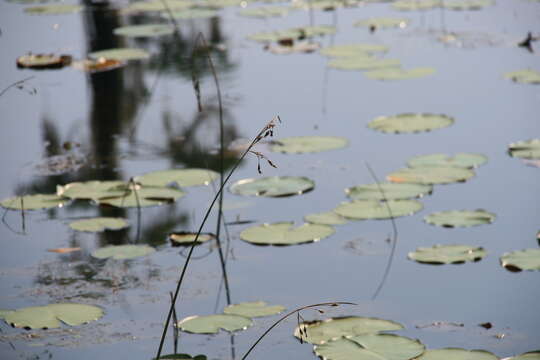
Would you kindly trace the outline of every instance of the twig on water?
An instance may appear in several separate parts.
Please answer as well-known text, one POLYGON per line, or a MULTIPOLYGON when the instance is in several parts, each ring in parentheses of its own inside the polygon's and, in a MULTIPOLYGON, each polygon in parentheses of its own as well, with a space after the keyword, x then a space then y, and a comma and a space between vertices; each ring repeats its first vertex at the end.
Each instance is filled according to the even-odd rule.
MULTIPOLYGON (((10 89, 14 87, 18 88, 19 90, 23 90, 26 82, 34 78, 35 78, 35 76, 31 76, 24 79, 15 82, 11 84, 5 88, 1 91, 0 92, 0 97, 10 89)), ((38 91, 33 87, 27 92, 31 95, 35 95, 38 91)))

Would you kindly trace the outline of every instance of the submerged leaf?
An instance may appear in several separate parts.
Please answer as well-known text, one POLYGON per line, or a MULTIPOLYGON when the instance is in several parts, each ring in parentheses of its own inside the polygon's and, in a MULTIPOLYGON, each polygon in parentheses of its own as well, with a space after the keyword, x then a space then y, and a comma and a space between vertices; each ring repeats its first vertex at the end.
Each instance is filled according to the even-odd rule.
POLYGON ((419 247, 415 252, 411 252, 408 254, 408 258, 421 263, 438 265, 441 264, 459 264, 468 261, 473 261, 475 262, 480 260, 486 256, 486 251, 481 247, 476 247, 464 245, 437 245, 428 248, 426 247, 419 247))
POLYGON ((255 301, 253 302, 246 302, 238 304, 228 305, 230 306, 225 307, 224 312, 226 314, 230 314, 239 315, 250 318, 257 317, 261 317, 274 315, 283 312, 286 308, 280 305, 269 305, 263 301, 255 301))
POLYGON ((392 182, 401 183, 435 184, 446 184, 458 182, 463 182, 471 178, 475 175, 474 170, 456 167, 438 166, 422 166, 424 167, 405 168, 392 173, 387 176, 387 179, 392 182))
POLYGON ((219 177, 219 173, 211 170, 191 168, 187 168, 185 169, 174 169, 151 172, 137 177, 133 180, 143 185, 160 186, 165 186, 173 183, 181 187, 208 185, 219 177))
POLYGON ((271 224, 264 224, 248 228, 244 230, 240 233, 240 238, 245 241, 259 245, 273 245, 277 246, 294 245, 318 241, 331 235, 336 231, 331 227, 326 225, 310 224, 304 224, 294 229, 294 222, 280 222, 271 224))
POLYGON ((428 76, 434 74, 436 70, 434 68, 426 67, 408 69, 404 69, 396 67, 389 67, 381 69, 368 71, 365 74, 368 78, 378 80, 402 80, 407 79, 420 78, 428 76))
POLYGON ((112 49, 102 50, 89 53, 88 56, 93 59, 100 59, 100 58, 117 60, 121 61, 138 60, 150 58, 150 54, 144 49, 132 48, 114 48, 112 49))
POLYGON ((404 113, 391 116, 380 116, 368 123, 368 128, 385 133, 410 133, 425 132, 450 126, 454 123, 454 119, 446 115, 441 114, 421 113, 404 113))
POLYGON ((508 151, 510 156, 519 158, 528 159, 540 159, 540 139, 536 138, 538 139, 534 139, 523 141, 521 141, 508 145, 508 151))
POLYGON ((443 349, 426 350, 417 360, 498 360, 498 357, 489 352, 482 350, 468 350, 456 348, 445 348, 443 349))
POLYGON ((532 271, 535 270, 540 270, 540 249, 524 249, 526 250, 515 251, 508 253, 504 254, 500 259, 501 265, 510 271, 517 272, 517 271, 528 270, 532 271))
POLYGON ((62 303, 58 304, 52 304, 45 306, 29 307, 20 309, 5 315, 5 321, 9 324, 15 327, 36 329, 45 328, 56 328, 60 327, 60 321, 71 326, 77 326, 92 321, 97 320, 102 317, 104 313, 102 309, 98 307, 89 305, 72 303, 62 303))
POLYGON ((68 225, 73 229, 78 231, 95 232, 101 232, 107 230, 118 230, 123 229, 129 226, 125 219, 121 218, 105 217, 98 217, 95 218, 80 220, 72 222, 68 225))
POLYGON ((96 258, 100 259, 104 259, 111 258, 116 260, 131 259, 139 257, 148 255, 155 252, 155 249, 149 246, 145 245, 119 245, 117 246, 110 246, 104 247, 94 251, 91 255, 96 258))
POLYGON ((357 200, 401 200, 413 198, 419 198, 427 194, 431 194, 433 190, 432 185, 401 183, 382 183, 380 184, 376 184, 360 185, 345 189, 346 194, 352 199, 357 200))
POLYGON ((313 214, 306 215, 304 218, 305 221, 313 224, 328 225, 341 225, 347 223, 347 220, 343 217, 339 215, 332 211, 328 212, 313 214))
POLYGON ((495 214, 482 210, 466 211, 468 210, 462 210, 460 211, 447 211, 434 213, 427 215, 424 219, 426 223, 449 228, 460 227, 469 227, 492 223, 495 219, 495 214))
POLYGON ((179 321, 177 325, 182 331, 199 334, 209 334, 218 333, 220 329, 232 332, 240 330, 244 330, 252 326, 252 319, 243 316, 228 314, 217 314, 219 315, 197 316, 191 316, 179 321))
POLYGON ((54 208, 63 206, 69 200, 65 197, 59 196, 52 194, 34 194, 32 195, 18 196, 5 199, 0 202, 0 205, 5 208, 17 210, 33 210, 54 208))
POLYGON ((385 52, 388 51, 388 47, 384 45, 378 44, 345 44, 341 45, 336 45, 324 48, 320 52, 320 54, 330 57, 355 57, 359 58, 363 56, 368 57, 373 53, 385 52))
POLYGON ((388 200, 387 202, 383 202, 376 200, 355 200, 351 202, 345 202, 338 206, 333 211, 346 218, 359 220, 376 219, 387 219, 411 215, 423 209, 423 204, 415 200, 388 200), (390 214, 388 207, 392 210, 390 214))
POLYGON ((296 137, 282 138, 271 146, 270 150, 274 152, 291 153, 313 153, 337 149, 343 148, 347 146, 348 140, 342 137, 322 136, 302 136, 296 137))
POLYGON ((459 153, 453 156, 445 154, 434 154, 418 156, 414 157, 406 163, 410 167, 435 166, 453 166, 465 168, 476 168, 486 163, 487 161, 487 157, 481 154, 465 153, 459 153))
POLYGON ((283 176, 279 177, 269 177, 246 179, 240 180, 231 185, 229 189, 231 193, 239 195, 250 196, 279 197, 298 195, 311 191, 315 185, 313 181, 305 177, 283 176))

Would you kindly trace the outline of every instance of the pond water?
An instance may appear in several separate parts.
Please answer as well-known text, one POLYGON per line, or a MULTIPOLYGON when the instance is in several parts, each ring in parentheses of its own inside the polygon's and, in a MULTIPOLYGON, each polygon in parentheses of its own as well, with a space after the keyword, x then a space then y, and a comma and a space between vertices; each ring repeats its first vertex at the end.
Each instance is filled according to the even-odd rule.
MULTIPOLYGON (((256 156, 247 156, 230 181, 265 176, 306 176, 315 182, 314 190, 302 195, 282 198, 245 197, 225 192, 224 220, 250 220, 254 223, 228 226, 229 244, 227 268, 232 303, 261 300, 290 309, 319 302, 348 301, 359 305, 301 312, 306 320, 352 315, 389 319, 405 325, 397 334, 418 339, 428 348, 455 347, 487 350, 502 358, 540 348, 540 280, 538 271, 509 272, 500 265, 500 256, 511 251, 538 247, 540 170, 508 155, 506 146, 513 142, 538 137, 539 86, 516 83, 502 77, 505 72, 528 68, 539 70, 538 42, 534 53, 515 45, 530 32, 539 35, 540 3, 531 0, 500 1, 479 11, 395 11, 389 3, 367 3, 331 11, 295 11, 283 18, 253 19, 237 15, 241 7, 258 7, 260 2, 222 8, 213 19, 179 20, 180 35, 139 40, 112 35, 114 27, 167 21, 158 15, 123 15, 116 11, 128 3, 86 3, 83 12, 61 15, 30 15, 22 11, 27 5, 4 1, 0 2, 1 88, 30 77, 20 88, 12 87, 0 97, 3 126, 0 132, 0 197, 37 193, 55 193, 57 185, 90 180, 126 180, 150 171, 182 167, 219 169, 219 109, 212 75, 203 55, 198 55, 202 108, 200 113, 192 83, 191 54, 197 34, 202 31, 214 48, 212 52, 222 92, 226 142, 250 140, 277 114, 281 119, 274 132, 274 140, 292 136, 338 136, 348 138, 347 148, 311 154, 272 153, 266 143, 256 145, 278 168, 261 163, 263 175, 258 174, 256 156), (405 165, 411 157, 427 153, 481 152, 489 161, 476 170, 476 176, 463 184, 436 185, 432 194, 421 199, 425 209, 413 215, 396 219, 398 239, 390 274, 378 297, 371 301, 391 253, 392 224, 387 220, 350 221, 335 228, 335 234, 318 242, 290 247, 254 246, 239 239, 240 231, 257 224, 292 220, 301 225, 304 215, 332 210, 346 198, 344 188, 374 182, 365 164, 369 163, 380 179, 405 165), (390 48, 384 58, 399 59, 404 68, 433 67, 437 72, 424 78, 395 81, 371 80, 358 71, 327 69, 328 59, 318 53, 274 55, 246 36, 258 32, 310 25, 335 25, 336 35, 314 38, 322 46, 355 43, 380 43, 390 48), (73 67, 39 71, 16 68, 16 58, 27 53, 68 54, 83 60, 89 52, 116 47, 140 47, 152 54, 148 60, 132 61, 123 68, 90 75, 73 67), (384 134, 366 127, 377 116, 412 112, 446 114, 456 120, 449 128, 414 134, 384 134), (437 244, 462 244, 485 247, 488 255, 479 262, 437 266, 420 264, 406 258, 409 251, 437 244), (428 225, 422 219, 433 211, 486 209, 498 216, 492 225, 450 229, 428 225), (76 148, 70 152, 86 159, 82 167, 60 174, 46 175, 45 158, 68 153, 63 147, 67 142, 76 148), (378 16, 410 18, 407 28, 374 31, 352 26, 358 20, 378 16), (452 33, 456 40, 442 43, 436 39, 452 33), (489 331, 477 325, 487 321, 494 325, 489 331)), ((213 186, 189 187, 186 195, 173 204, 142 209, 139 223, 137 209, 112 209, 77 201, 59 209, 25 212, 23 232, 20 212, 8 211, 0 228, 0 309, 16 309, 58 302, 76 302, 101 306, 106 315, 97 322, 75 327, 27 331, 0 324, 1 359, 91 359, 104 357, 150 359, 155 356, 168 306, 187 252, 169 244, 167 234, 172 231, 196 231, 216 190, 213 186), (150 256, 126 261, 96 261, 89 254, 100 246, 145 243, 158 250, 150 256), (73 220, 95 216, 117 216, 129 219, 130 229, 95 234, 74 232, 66 225, 73 220), (67 254, 50 253, 47 248, 78 247, 82 250, 67 254)), ((220 313, 227 302, 221 283, 222 274, 217 249, 212 243, 196 247, 176 309, 179 318, 220 313)), ((278 317, 257 318, 253 327, 232 337, 224 333, 213 336, 180 333, 179 351, 219 359, 239 358, 278 317)), ((274 330, 249 356, 260 359, 286 358, 313 359, 312 345, 299 343, 292 335, 297 320, 294 316, 274 330)), ((215 232, 216 216, 213 212, 204 231, 215 232)), ((172 353, 172 334, 168 334, 164 353, 172 353)), ((231 155, 226 162, 229 169, 236 157, 231 155)))

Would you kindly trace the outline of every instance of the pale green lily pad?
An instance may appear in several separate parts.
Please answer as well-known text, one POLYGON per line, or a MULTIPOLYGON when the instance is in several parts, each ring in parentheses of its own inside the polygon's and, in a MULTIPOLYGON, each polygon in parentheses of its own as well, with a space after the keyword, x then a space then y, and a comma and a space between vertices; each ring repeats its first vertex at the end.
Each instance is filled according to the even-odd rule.
POLYGON ((425 77, 434 74, 436 70, 434 68, 426 67, 408 69, 404 69, 396 67, 389 67, 384 69, 372 70, 365 73, 368 78, 378 80, 401 80, 419 78, 425 77))
POLYGON ((115 35, 130 37, 157 37, 172 34, 174 31, 174 27, 170 25, 162 24, 145 24, 143 25, 138 25, 126 26, 117 28, 113 31, 115 35))
POLYGON ((274 176, 276 177, 267 177, 247 179, 240 180, 231 185, 229 189, 231 193, 239 195, 250 196, 279 197, 298 195, 311 191, 315 185, 313 181, 305 177, 282 176, 280 177, 274 176))
POLYGON ((107 230, 118 230, 126 228, 130 225, 123 218, 103 217, 95 218, 80 220, 72 222, 69 225, 71 228, 77 231, 94 232, 101 232, 107 230))
POLYGON ((380 116, 368 123, 368 128, 385 133, 410 133, 425 132, 447 127, 454 123, 454 119, 444 114, 418 113, 404 113, 391 116, 380 116))
POLYGON ((360 185, 345 189, 347 196, 354 200, 401 200, 415 198, 419 198, 427 194, 431 194, 433 190, 432 185, 420 184, 398 183, 382 183, 380 184, 374 184, 360 185))
POLYGON ((179 321, 177 325, 182 331, 199 334, 211 334, 218 333, 220 329, 232 332, 240 330, 244 330, 252 326, 252 319, 243 316, 230 314, 216 314, 218 315, 200 316, 191 316, 179 321))
POLYGON ((181 187, 208 185, 216 179, 219 178, 219 173, 211 170, 191 168, 185 169, 175 169, 158 171, 152 172, 136 177, 135 181, 143 185, 150 186, 165 186, 173 183, 181 187))
POLYGON ((0 202, 0 205, 5 208, 17 210, 33 210, 54 208, 63 206, 70 199, 52 194, 35 194, 33 195, 29 195, 13 197, 5 199, 0 202))
POLYGON ((358 21, 354 23, 354 26, 359 27, 367 27, 371 28, 373 27, 377 29, 398 28, 404 28, 410 23, 409 19, 403 18, 379 17, 375 18, 371 18, 358 21))
POLYGON ((198 7, 205 8, 221 9, 227 7, 238 6, 242 6, 242 3, 249 3, 253 1, 251 0, 201 0, 196 3, 198 7))
POLYGON ((294 337, 301 338, 308 343, 317 344, 322 344, 330 340, 334 340, 346 336, 355 336, 369 334, 375 334, 384 331, 390 331, 403 329, 402 325, 396 322, 382 319, 352 316, 350 317, 341 317, 302 323, 294 329, 294 337), (301 326, 304 335, 299 334, 301 326))
POLYGON ((51 4, 49 5, 45 5, 29 7, 24 9, 24 12, 34 15, 58 15, 74 13, 79 12, 84 8, 80 5, 62 4, 51 4))
POLYGON ((424 219, 426 223, 449 228, 460 227, 469 227, 492 223, 495 219, 496 215, 483 210, 476 210, 472 211, 462 210, 460 211, 447 211, 434 213, 427 215, 424 219))
POLYGON ((455 348, 445 348, 443 349, 426 350, 417 360, 498 360, 498 357, 489 352, 482 350, 470 350, 455 348))
POLYGON ((23 308, 10 313, 6 314, 5 321, 9 324, 15 327, 36 329, 47 328, 59 328, 62 322, 71 326, 75 326, 97 320, 102 317, 104 313, 102 309, 98 307, 89 305, 72 303, 61 303, 59 304, 53 304, 45 306, 40 306, 23 308))
POLYGON ((178 10, 186 9, 194 6, 194 3, 190 1, 181 0, 153 0, 149 1, 140 1, 131 3, 120 11, 123 13, 152 12, 157 12, 166 11, 167 9, 164 5, 164 1, 166 1, 168 8, 173 11, 178 10))
POLYGON ((524 70, 519 70, 505 73, 504 76, 505 78, 510 79, 515 82, 529 84, 540 84, 540 72, 535 70, 529 69, 522 69, 524 70))
POLYGON ((363 56, 368 58, 370 54, 377 53, 383 53, 388 51, 388 47, 384 45, 378 44, 345 44, 341 45, 336 45, 328 47, 321 49, 320 54, 330 57, 361 57, 363 56))
POLYGON ((8 2, 12 3, 21 4, 25 5, 42 3, 53 2, 57 2, 60 0, 5 0, 8 2))
POLYGON ((416 357, 424 352, 425 346, 419 341, 396 335, 390 334, 368 334, 339 339, 327 342, 321 345, 315 345, 314 350, 315 354, 325 360, 348 360, 352 359, 359 360, 408 360, 416 357))
POLYGON ((149 246, 145 245, 119 245, 117 246, 110 246, 104 247, 94 251, 91 255, 96 258, 100 259, 104 259, 111 258, 116 260, 133 259, 139 257, 148 255, 154 253, 155 249, 149 246))
POLYGON ((450 10, 464 11, 465 10, 480 10, 486 7, 491 6, 495 3, 491 0, 445 0, 442 4, 443 7, 450 10))
POLYGON ((511 271, 515 272, 525 270, 536 271, 540 270, 540 249, 534 248, 516 251, 504 254, 500 259, 502 266, 511 271))
POLYGON ((540 139, 530 139, 532 140, 521 141, 513 143, 508 146, 508 151, 510 156, 519 158, 528 159, 540 159, 540 139))
POLYGON ((333 211, 342 216, 349 219, 361 220, 374 219, 388 219, 411 215, 423 209, 423 205, 419 201, 413 200, 389 200, 385 202, 374 200, 355 200, 351 202, 345 202, 336 207, 333 211), (387 207, 388 205, 391 210, 391 215, 387 207))
POLYGON ((341 225, 347 223, 347 220, 343 217, 339 215, 332 211, 326 212, 306 215, 303 220, 312 224, 329 225, 341 225))
POLYGON ((398 66, 400 65, 400 61, 396 59, 381 59, 370 57, 354 57, 346 57, 334 59, 329 61, 327 66, 331 68, 342 70, 371 70, 398 66))
POLYGON ((309 38, 313 37, 318 36, 328 35, 336 33, 336 29, 334 26, 324 25, 319 26, 308 26, 301 28, 293 28, 280 31, 268 32, 262 32, 254 34, 248 36, 248 39, 253 40, 259 42, 275 42, 284 39, 290 39, 309 38))
POLYGON ((460 264, 469 261, 477 262, 486 256, 486 251, 481 247, 476 247, 464 245, 436 245, 432 247, 419 247, 415 252, 411 252, 407 255, 409 259, 422 263, 439 265, 440 264, 460 264))
POLYGON ((318 241, 332 235, 335 231, 331 226, 314 224, 304 224, 295 228, 293 222, 280 222, 271 224, 263 224, 245 229, 240 234, 241 239, 250 243, 258 245, 270 245, 281 246, 303 244, 318 241))
POLYGON ((269 149, 274 152, 291 153, 313 153, 337 149, 343 148, 348 145, 348 140, 342 137, 324 136, 302 136, 298 137, 282 138, 274 143, 269 149))
MULTIPOLYGON (((193 8, 191 9, 187 9, 175 11, 172 12, 172 17, 176 19, 203 19, 210 18, 218 16, 218 10, 208 9, 193 8)), ((162 17, 167 18, 171 16, 168 12, 162 13, 162 17)))
POLYGON ((486 163, 487 161, 487 157, 481 154, 469 153, 458 153, 453 156, 445 154, 434 154, 418 156, 414 157, 406 163, 410 167, 437 166, 453 166, 465 168, 476 168, 486 163))
POLYGON ((146 50, 137 48, 114 48, 110 49, 92 52, 88 54, 88 58, 97 59, 102 58, 122 61, 137 60, 146 59, 150 57, 150 54, 146 50))
MULTIPOLYGON (((188 232, 176 232, 169 234, 169 238, 173 245, 182 246, 188 246, 192 244, 196 237, 196 233, 188 232)), ((204 243, 210 240, 215 239, 215 235, 208 233, 201 233, 197 240, 197 245, 204 243)))
POLYGON ((85 182, 76 182, 67 184, 62 186, 58 185, 57 188, 57 195, 60 196, 72 199, 83 199, 96 200, 103 198, 122 196, 128 192, 128 183, 121 181, 89 181, 85 182))
POLYGON ((344 7, 346 5, 350 7, 355 6, 355 1, 348 0, 299 0, 293 2, 293 6, 306 10, 314 9, 315 10, 322 10, 329 11, 344 7))
POLYGON ((137 186, 135 190, 130 190, 119 196, 105 198, 101 198, 96 201, 100 204, 104 204, 113 206, 126 208, 129 207, 139 207, 156 206, 174 202, 185 195, 185 192, 181 190, 167 187, 151 186, 137 186))
POLYGON ((428 10, 439 7, 443 4, 441 0, 399 0, 392 3, 392 7, 398 10, 403 11, 411 11, 424 10, 428 10))
POLYGON ((224 312, 225 314, 229 314, 238 315, 250 318, 259 317, 269 316, 281 313, 281 312, 285 311, 286 307, 279 305, 269 305, 263 301, 256 301, 252 302, 246 302, 238 304, 228 305, 230 306, 225 307, 224 312))
POLYGON ((463 182, 471 178, 475 175, 474 170, 456 167, 436 166, 423 166, 425 167, 405 168, 397 171, 390 174, 386 177, 389 181, 397 183, 407 183, 430 184, 446 184, 458 182, 463 182))
POLYGON ((265 18, 276 17, 282 17, 287 15, 289 11, 293 10, 293 8, 286 6, 263 6, 265 7, 260 7, 245 9, 238 12, 239 15, 247 17, 265 18))
POLYGON ((540 350, 536 350, 538 351, 533 351, 521 354, 521 355, 516 356, 502 359, 503 360, 540 360, 540 350))
POLYGON ((14 310, 2 309, 0 309, 0 319, 5 319, 5 317, 9 314, 14 312, 14 310))

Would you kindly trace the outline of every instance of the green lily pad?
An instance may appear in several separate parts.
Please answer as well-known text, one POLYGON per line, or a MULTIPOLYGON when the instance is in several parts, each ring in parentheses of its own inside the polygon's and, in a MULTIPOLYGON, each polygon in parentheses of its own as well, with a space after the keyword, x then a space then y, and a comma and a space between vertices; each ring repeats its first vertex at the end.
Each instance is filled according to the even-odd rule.
POLYGON ((417 360, 498 360, 498 357, 489 352, 482 350, 470 350, 455 348, 445 348, 443 349, 426 350, 417 360))
POLYGON ((332 211, 328 212, 313 214, 309 214, 304 217, 304 221, 308 222, 312 224, 329 225, 341 225, 347 223, 347 220, 341 216, 332 211))
POLYGON ((0 205, 5 208, 17 210, 33 210, 54 208, 63 206, 70 199, 52 194, 35 194, 33 195, 29 195, 13 197, 5 199, 0 202, 0 205))
POLYGON ((247 179, 240 180, 231 185, 229 189, 231 193, 239 195, 251 196, 280 197, 298 195, 311 191, 315 185, 313 181, 305 177, 282 176, 280 177, 274 176, 276 177, 267 177, 247 179))
POLYGON ((524 70, 519 70, 505 73, 504 76, 505 78, 510 79, 515 82, 529 84, 540 84, 540 72, 530 69, 522 69, 524 70))
POLYGON ((315 345, 314 350, 315 354, 321 358, 327 360, 348 360, 352 359, 359 360, 408 360, 416 357, 424 352, 425 346, 417 340, 415 340, 400 336, 391 334, 368 334, 339 339, 327 342, 321 345, 315 345))
POLYGON ((202 8, 206 8, 221 9, 226 7, 237 6, 242 6, 242 3, 248 3, 253 1, 251 0, 200 0, 202 1, 197 1, 197 6, 202 8))
POLYGON ((174 183, 181 187, 208 185, 216 179, 219 178, 219 173, 211 170, 191 168, 185 169, 175 169, 158 171, 152 172, 136 177, 135 181, 143 185, 152 186, 165 186, 174 183))
POLYGON ((274 152, 291 153, 313 153, 337 149, 343 148, 348 145, 348 140, 342 137, 322 136, 302 136, 296 137, 282 138, 271 146, 270 150, 274 152))
POLYGON ((401 183, 383 183, 377 184, 360 185, 345 189, 347 196, 354 200, 401 200, 415 198, 419 198, 427 194, 431 194, 433 190, 432 185, 401 183), (381 189, 384 194, 381 193, 381 189))
POLYGON ((437 166, 453 166, 465 168, 476 168, 486 163, 487 161, 487 157, 481 154, 467 153, 459 153, 453 156, 445 154, 434 154, 418 156, 414 157, 406 163, 410 167, 437 166))
POLYGON ((117 28, 113 31, 115 35, 130 37, 157 37, 172 34, 174 31, 174 27, 170 25, 160 24, 145 24, 143 25, 138 25, 126 26, 117 28))
POLYGON ((359 27, 366 27, 370 28, 375 27, 376 29, 397 28, 405 28, 409 23, 409 19, 403 18, 379 17, 375 18, 371 18, 358 21, 354 23, 354 26, 359 27))
POLYGON ((293 10, 293 8, 286 6, 262 6, 264 7, 251 8, 242 10, 238 12, 239 15, 247 17, 265 18, 276 17, 282 17, 287 15, 289 11, 293 10))
POLYGON ((347 5, 347 6, 351 7, 355 5, 355 1, 353 0, 346 1, 340 0, 301 0, 293 2, 293 6, 300 8, 304 10, 311 10, 309 9, 318 10, 331 11, 336 9, 341 8, 347 5))
POLYGON ((83 199, 96 200, 103 198, 122 196, 128 192, 128 184, 121 181, 89 181, 85 182, 76 182, 67 184, 62 186, 58 185, 57 188, 57 195, 60 196, 72 199, 83 199))
POLYGON ((295 328, 294 336, 312 344, 322 344, 328 341, 338 339, 347 336, 355 336, 369 334, 375 334, 384 331, 390 331, 403 329, 402 325, 396 322, 382 319, 352 316, 350 317, 340 317, 323 320, 318 320, 310 322, 304 322, 295 328), (299 334, 301 326, 304 335, 299 334))
POLYGON ((540 159, 540 139, 530 139, 532 140, 521 141, 513 143, 508 146, 508 151, 510 156, 519 158, 528 159, 540 159))
POLYGON ((72 222, 68 225, 73 229, 78 231, 93 232, 101 232, 107 230, 118 230, 126 228, 130 225, 123 218, 101 217, 95 218, 80 220, 72 222))
POLYGON ((469 227, 492 223, 495 219, 496 215, 483 210, 476 210, 472 211, 462 210, 460 211, 447 211, 434 213, 427 215, 424 219, 426 223, 449 228, 460 227, 469 227))
POLYGON ((293 222, 279 222, 271 224, 263 224, 245 229, 240 234, 241 239, 250 243, 260 245, 272 245, 279 246, 294 245, 319 241, 333 234, 336 231, 331 227, 326 225, 310 224, 304 224, 295 228, 293 222))
POLYGON ((56 2, 60 0, 6 0, 7 2, 26 5, 32 4, 43 3, 52 2, 56 2))
POLYGON ((521 354, 521 355, 516 356, 508 358, 502 359, 503 360, 540 360, 540 350, 536 350, 538 351, 533 351, 521 354))
POLYGON ((441 114, 421 113, 404 113, 391 116, 380 116, 368 123, 368 128, 385 133, 410 133, 425 132, 450 126, 454 123, 454 119, 446 115, 441 114))
POLYGON ((504 254, 500 259, 502 266, 511 271, 515 272, 525 270, 540 270, 540 249, 531 249, 533 248, 519 251, 516 251, 504 254))
POLYGON ((177 189, 165 187, 146 186, 142 186, 135 190, 130 190, 120 196, 101 198, 96 201, 100 204, 104 204, 122 208, 133 207, 139 207, 156 206, 174 202, 185 195, 184 191, 177 189))
POLYGON ((456 10, 460 11, 469 10, 480 10, 486 7, 493 5, 495 3, 491 0, 445 0, 442 4, 443 7, 450 10, 456 10))
POLYGON ((377 219, 388 219, 411 215, 423 209, 423 204, 415 200, 388 200, 387 202, 383 202, 376 200, 355 200, 351 202, 345 202, 336 207, 333 211, 346 218, 358 220, 377 219), (391 210, 391 215, 387 207, 388 205, 391 210))
POLYGON ((80 5, 60 4, 51 4, 49 5, 44 5, 29 7, 24 9, 24 12, 34 15, 58 15, 74 13, 79 12, 84 8, 80 5))
POLYGON ((428 76, 434 74, 436 70, 434 68, 426 67, 408 69, 404 69, 396 67, 389 67, 381 69, 368 71, 365 74, 368 78, 378 80, 402 80, 407 79, 420 78, 428 76))
POLYGON ((423 166, 425 167, 405 168, 397 171, 390 174, 386 177, 388 181, 399 183, 437 184, 446 184, 458 182, 463 182, 473 177, 475 174, 473 170, 464 168, 440 166, 423 166))
MULTIPOLYGON (((173 245, 180 246, 188 246, 192 244, 196 237, 196 233, 190 232, 175 232, 169 234, 169 238, 173 245)), ((215 239, 215 235, 210 233, 201 233, 197 240, 197 244, 201 244, 213 239, 215 239)))
POLYGON ((93 59, 97 59, 101 58, 117 60, 121 61, 138 60, 150 58, 150 54, 146 50, 137 48, 114 48, 112 49, 102 50, 89 53, 88 56, 93 59))
POLYGON ((345 44, 341 45, 336 45, 328 47, 321 49, 320 54, 330 57, 355 57, 359 58, 363 56, 366 57, 373 53, 383 53, 388 51, 388 47, 384 45, 378 44, 345 44))
POLYGON ((240 330, 244 330, 252 326, 252 319, 243 316, 230 314, 216 314, 218 315, 200 316, 191 316, 179 321, 177 325, 182 331, 199 334, 211 334, 218 333, 220 329, 232 332, 240 330))
POLYGON ((226 314, 240 315, 248 318, 261 317, 274 315, 283 312, 286 308, 280 305, 269 305, 263 301, 255 301, 253 302, 246 302, 238 304, 228 305, 230 306, 225 307, 224 312, 226 314))
POLYGON ((145 245, 119 245, 117 246, 110 246, 104 247, 94 251, 91 255, 96 258, 100 259, 104 259, 111 258, 116 260, 133 259, 139 257, 148 255, 155 252, 155 249, 149 246, 145 245))
POLYGON ((460 264, 470 260, 475 262, 480 260, 486 256, 486 251, 481 247, 476 247, 464 245, 436 245, 428 248, 426 247, 419 247, 415 252, 411 252, 408 254, 408 258, 420 263, 440 265, 441 264, 460 264))
POLYGON ((334 59, 328 62, 328 67, 337 69, 342 70, 370 70, 391 67, 400 66, 400 61, 396 59, 381 59, 369 57, 352 57, 346 57, 334 59))
POLYGON ((318 36, 328 35, 336 33, 336 29, 334 26, 324 25, 320 26, 308 26, 300 28, 293 28, 279 31, 269 32, 262 32, 253 34, 248 36, 248 39, 253 40, 259 42, 276 42, 285 39, 291 39, 310 38, 318 36))
POLYGON ((171 11, 186 9, 194 6, 194 3, 190 1, 180 0, 151 0, 149 1, 140 1, 131 3, 126 7, 121 10, 122 13, 127 13, 150 12, 156 12, 167 11, 167 9, 164 5, 164 1, 166 1, 167 6, 171 11))
POLYGON ((52 304, 45 306, 40 306, 23 308, 6 314, 5 321, 12 326, 19 328, 29 328, 33 329, 50 328, 59 328, 62 322, 71 326, 76 326, 96 320, 102 317, 104 313, 102 309, 98 307, 89 305, 72 303, 60 303, 58 304, 52 304))
POLYGON ((392 7, 397 10, 404 11, 428 10, 439 7, 443 4, 441 0, 399 0, 392 3, 392 7))
MULTIPOLYGON (((172 12, 172 17, 176 19, 203 19, 210 18, 219 16, 217 10, 200 8, 194 8, 190 9, 185 9, 172 12)), ((163 12, 161 17, 168 18, 171 16, 168 12, 163 12)))
POLYGON ((14 310, 0 309, 0 319, 5 319, 6 316, 11 313, 15 311, 14 310))

